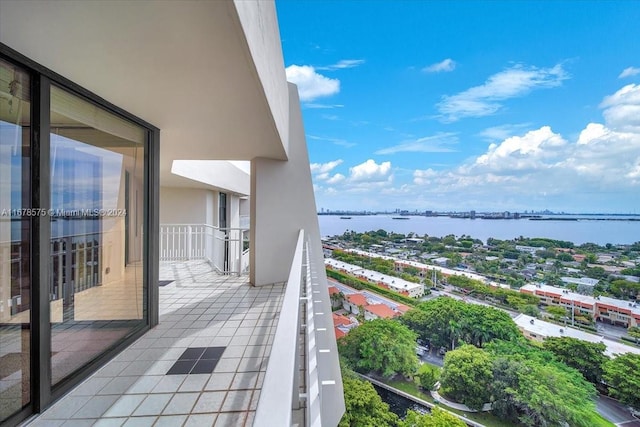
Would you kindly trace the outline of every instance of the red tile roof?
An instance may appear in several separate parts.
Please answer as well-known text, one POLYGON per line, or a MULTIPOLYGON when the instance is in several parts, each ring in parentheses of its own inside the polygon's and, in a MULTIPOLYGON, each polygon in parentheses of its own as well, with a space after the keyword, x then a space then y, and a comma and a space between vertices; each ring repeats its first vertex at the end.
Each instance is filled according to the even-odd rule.
POLYGON ((390 318, 394 317, 399 314, 384 304, 375 304, 371 305, 365 306, 365 310, 381 318, 390 318))
POLYGON ((410 310, 410 307, 400 304, 398 304, 396 308, 396 310, 403 314, 410 310))
POLYGON ((363 294, 355 293, 347 296, 347 300, 352 304, 353 304, 357 306, 365 306, 367 305, 367 301, 363 294))
POLYGON ((340 292, 337 287, 333 286, 328 287, 329 295, 337 294, 341 293, 340 292))
POLYGON ((334 326, 343 325, 347 325, 351 324, 351 320, 345 316, 334 313, 332 313, 334 326))

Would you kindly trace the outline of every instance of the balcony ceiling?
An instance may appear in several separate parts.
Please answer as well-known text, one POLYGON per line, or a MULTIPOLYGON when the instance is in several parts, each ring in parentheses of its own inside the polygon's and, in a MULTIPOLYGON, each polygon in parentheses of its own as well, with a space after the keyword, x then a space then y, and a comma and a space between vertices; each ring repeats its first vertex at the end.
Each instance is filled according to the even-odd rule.
MULTIPOLYGON (((248 196, 250 193, 250 172, 236 162, 213 160, 177 160, 173 162, 172 171, 173 177, 171 181, 171 187, 181 187, 211 189, 234 194, 240 196, 248 196)), ((164 182, 163 185, 169 185, 164 182)))
POLYGON ((288 95, 275 9, 271 2, 196 1, 130 2, 110 1, 96 2, 74 1, 16 1, 0 0, 0 41, 28 57, 161 129, 161 175, 163 185, 177 179, 171 172, 172 161, 178 159, 248 160, 258 157, 287 159, 288 95))

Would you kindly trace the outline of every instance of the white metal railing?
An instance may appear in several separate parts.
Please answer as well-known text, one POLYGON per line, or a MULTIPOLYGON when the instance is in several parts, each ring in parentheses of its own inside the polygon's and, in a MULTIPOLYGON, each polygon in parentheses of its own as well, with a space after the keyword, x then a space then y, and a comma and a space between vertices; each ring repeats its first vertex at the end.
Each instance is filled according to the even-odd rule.
POLYGON ((206 260, 219 272, 227 274, 233 273, 238 275, 247 273, 249 268, 249 228, 221 228, 205 224, 160 224, 160 260, 165 261, 200 260, 206 260))
POLYGON ((316 276, 310 256, 309 244, 305 239, 304 230, 300 230, 286 288, 279 320, 269 358, 270 362, 267 368, 256 412, 254 427, 293 426, 293 411, 304 410, 304 427, 316 427, 337 425, 344 408, 342 393, 338 396, 336 385, 341 383, 340 373, 336 352, 332 353, 326 340, 334 340, 331 311, 324 312, 323 303, 328 303, 328 291, 325 282, 324 291, 316 276), (323 399, 323 390, 328 387, 332 388, 326 391, 328 399, 323 399), (304 357, 300 357, 301 344, 304 345, 304 357), (302 371, 299 367, 302 360, 304 364, 302 371), (281 398, 284 396, 291 396, 291 400, 281 398), (331 399, 341 402, 338 406, 331 399))
POLYGON ((292 426, 292 409, 299 409, 299 358, 300 320, 300 302, 303 280, 303 264, 304 230, 300 230, 294 254, 276 331, 269 358, 273 363, 268 364, 254 420, 254 427, 292 426))

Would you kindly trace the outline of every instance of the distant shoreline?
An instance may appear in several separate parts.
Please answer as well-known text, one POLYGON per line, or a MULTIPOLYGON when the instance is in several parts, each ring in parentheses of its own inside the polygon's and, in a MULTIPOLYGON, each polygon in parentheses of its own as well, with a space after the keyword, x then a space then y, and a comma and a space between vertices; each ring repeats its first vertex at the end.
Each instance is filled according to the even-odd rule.
MULTIPOLYGON (((640 221, 640 214, 569 214, 551 214, 539 215, 523 214, 517 217, 502 217, 489 214, 478 214, 474 217, 467 216, 463 216, 459 213, 452 213, 448 214, 442 213, 430 215, 420 214, 403 214, 399 216, 393 216, 393 219, 409 219, 412 217, 446 217, 454 219, 477 220, 519 220, 542 221, 640 221)), ((366 212, 318 212, 317 216, 337 216, 344 217, 348 215, 349 217, 356 216, 388 216, 396 214, 378 212, 374 213, 366 212)))

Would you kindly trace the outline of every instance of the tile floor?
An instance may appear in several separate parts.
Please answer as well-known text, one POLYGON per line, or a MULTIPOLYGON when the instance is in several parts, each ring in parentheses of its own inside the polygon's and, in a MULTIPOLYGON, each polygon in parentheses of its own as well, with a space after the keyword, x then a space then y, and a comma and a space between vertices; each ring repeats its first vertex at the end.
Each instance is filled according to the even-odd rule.
POLYGON ((46 411, 29 423, 29 427, 84 426, 164 426, 176 427, 197 426, 252 426, 254 416, 282 301, 284 286, 278 285, 255 288, 247 284, 247 277, 221 276, 212 271, 206 263, 198 261, 162 263, 159 280, 176 280, 160 289, 160 324, 141 338, 46 411), (166 375, 185 350, 192 347, 226 347, 212 373, 166 375))

